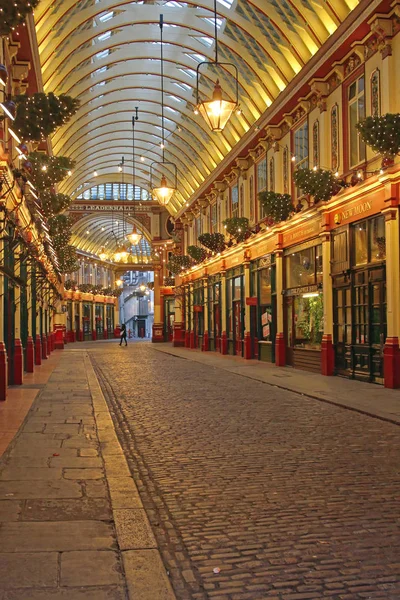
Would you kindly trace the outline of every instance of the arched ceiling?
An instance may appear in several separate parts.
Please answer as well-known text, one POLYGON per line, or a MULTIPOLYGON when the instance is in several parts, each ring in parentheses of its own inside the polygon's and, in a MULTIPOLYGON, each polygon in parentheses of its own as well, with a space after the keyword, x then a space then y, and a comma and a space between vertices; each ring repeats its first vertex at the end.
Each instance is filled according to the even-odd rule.
MULTIPOLYGON (((104 180, 118 181, 116 170, 122 155, 127 158, 125 173, 132 176, 132 116, 134 107, 139 106, 139 120, 135 127, 137 184, 148 188, 150 162, 161 160, 161 97, 159 16, 164 15, 165 132, 166 136, 165 160, 176 163, 178 171, 178 190, 169 206, 171 213, 176 212, 315 53, 357 4, 359 0, 217 0, 219 60, 235 64, 239 73, 240 115, 234 115, 222 133, 211 133, 200 116, 194 114, 197 63, 214 59, 214 43, 213 0, 190 2, 155 0, 41 0, 35 15, 45 91, 69 94, 80 99, 81 105, 73 120, 57 131, 52 140, 54 153, 74 158, 77 164, 72 176, 60 186, 60 191, 76 196, 82 186, 95 185, 94 170, 104 180)), ((201 79, 201 91, 209 96, 216 79, 214 69, 208 68, 201 79)), ((234 94, 230 78, 225 75, 220 82, 226 93, 234 94)))

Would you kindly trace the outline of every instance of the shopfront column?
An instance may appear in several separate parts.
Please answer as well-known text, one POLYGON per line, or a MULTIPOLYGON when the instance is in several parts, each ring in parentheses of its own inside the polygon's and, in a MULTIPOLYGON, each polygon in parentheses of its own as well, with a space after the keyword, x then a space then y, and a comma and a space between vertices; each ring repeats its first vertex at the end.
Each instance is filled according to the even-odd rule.
POLYGON ((189 347, 194 350, 195 347, 195 334, 194 327, 195 323, 194 310, 194 287, 193 283, 190 283, 189 288, 189 303, 190 307, 189 320, 190 327, 189 340, 189 347))
POLYGON ((391 208, 385 214, 386 252, 387 320, 387 335, 384 350, 384 386, 390 388, 396 388, 400 387, 400 352, 399 348, 400 326, 400 309, 399 305, 400 291, 400 246, 399 223, 399 208, 391 208))
POLYGON ((284 333, 284 317, 283 294, 282 296, 283 288, 283 250, 277 250, 275 255, 276 265, 276 289, 277 305, 276 309, 277 329, 275 345, 275 361, 277 366, 286 366, 286 349, 284 333))
POLYGON ((220 348, 221 354, 226 355, 228 352, 227 323, 227 317, 226 294, 227 289, 226 285, 226 272, 225 270, 221 272, 221 331, 221 344, 220 348))
MULTIPOLYGON (((14 358, 13 385, 22 385, 23 381, 23 351, 21 339, 21 313, 20 309, 21 303, 21 290, 20 286, 15 286, 14 291, 14 300, 16 309, 14 316, 14 347, 12 351, 14 352, 14 358)), ((18 245, 14 251, 15 276, 19 278, 21 273, 20 268, 21 247, 18 245)))
POLYGON ((184 307, 185 315, 184 313, 185 327, 185 333, 184 344, 187 349, 190 345, 190 303, 189 290, 189 286, 187 283, 184 287, 184 307))
POLYGON ((152 342, 155 343, 164 342, 163 333, 163 324, 161 318, 161 302, 160 285, 161 267, 155 267, 154 274, 154 319, 152 335, 152 342))
POLYGON ((75 301, 72 293, 71 320, 70 342, 74 342, 76 341, 75 324, 75 301))
POLYGON ((96 324, 96 305, 95 298, 93 295, 92 305, 91 316, 92 320, 91 327, 91 336, 93 341, 96 341, 97 337, 96 324))
MULTIPOLYGON (((4 289, 4 277, 0 272, 0 401, 5 401, 6 397, 8 381, 7 375, 8 367, 6 347, 4 341, 4 324, 3 320, 4 316, 4 304, 5 300, 4 289)), ((4 239, 0 237, 0 257, 4 257, 4 239)))
POLYGON ((323 375, 330 376, 334 374, 334 369, 335 359, 333 343, 333 281, 330 273, 331 269, 331 242, 329 233, 324 233, 322 240, 322 254, 323 276, 323 309, 324 327, 321 345, 321 370, 323 375))
POLYGON ((184 328, 183 317, 183 309, 182 305, 184 301, 184 287, 180 277, 176 276, 175 279, 175 317, 173 327, 173 347, 180 347, 184 346, 184 336, 183 332, 184 328))
POLYGON ((252 357, 251 325, 251 319, 250 306, 247 305, 247 298, 250 298, 251 294, 251 279, 250 262, 246 261, 244 264, 244 294, 245 298, 244 313, 244 359, 251 359, 252 357))
POLYGON ((209 309, 208 300, 208 278, 206 277, 202 279, 203 285, 203 325, 204 329, 203 332, 203 336, 202 351, 209 351, 209 330, 208 332, 209 324, 209 318, 208 313, 209 309))

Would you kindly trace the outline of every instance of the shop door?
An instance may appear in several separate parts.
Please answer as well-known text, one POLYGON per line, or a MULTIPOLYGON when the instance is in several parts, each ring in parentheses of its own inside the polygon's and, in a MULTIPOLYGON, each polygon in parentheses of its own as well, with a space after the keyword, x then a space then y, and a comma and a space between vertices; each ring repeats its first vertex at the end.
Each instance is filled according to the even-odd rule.
POLYGON ((286 364, 293 367, 294 361, 293 353, 294 337, 294 331, 295 327, 294 320, 294 316, 293 297, 286 298, 285 309, 286 314, 285 323, 285 330, 286 352, 286 364))
POLYGON ((141 338, 145 338, 146 334, 146 321, 143 319, 138 319, 137 322, 137 327, 138 337, 141 338))
POLYGON ((168 341, 172 342, 173 340, 174 323, 175 317, 175 313, 169 313, 168 316, 168 341))
POLYGON ((214 330, 213 335, 214 333, 215 346, 215 350, 220 351, 221 326, 221 311, 219 302, 215 304, 214 304, 213 308, 214 312, 214 330))
POLYGON ((338 375, 350 376, 352 372, 352 312, 351 289, 350 285, 342 288, 334 289, 334 333, 335 355, 335 368, 338 375))
POLYGON ((236 301, 232 304, 234 304, 234 334, 235 354, 242 356, 242 310, 240 301, 236 301))
POLYGON ((258 358, 258 349, 257 326, 257 306, 250 306, 250 328, 251 350, 251 358, 258 358))
POLYGON ((371 380, 377 383, 384 383, 383 363, 384 359, 383 351, 387 334, 386 313, 386 281, 373 281, 376 274, 379 278, 379 271, 371 272, 370 281, 370 330, 371 352, 371 380))

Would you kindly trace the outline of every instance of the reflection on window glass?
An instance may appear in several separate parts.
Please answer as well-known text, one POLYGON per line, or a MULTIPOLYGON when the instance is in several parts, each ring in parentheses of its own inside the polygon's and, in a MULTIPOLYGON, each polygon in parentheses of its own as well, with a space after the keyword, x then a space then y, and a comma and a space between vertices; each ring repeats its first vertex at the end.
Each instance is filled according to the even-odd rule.
POLYGON ((368 254, 367 231, 367 222, 362 222, 364 223, 357 224, 354 230, 355 248, 355 264, 357 265, 366 264, 368 261, 368 254))
POLYGON ((271 267, 269 267, 260 271, 259 276, 260 305, 264 305, 271 304, 272 298, 271 291, 271 267))
POLYGON ((318 245, 292 254, 286 257, 286 288, 290 288, 311 285, 322 282, 322 246, 318 245))
POLYGON ((323 299, 322 294, 315 297, 307 298, 298 295, 294 299, 294 310, 295 336, 294 345, 311 349, 319 349, 322 340, 323 330, 323 299))
POLYGON ((377 262, 386 259, 386 247, 385 224, 385 220, 383 216, 379 216, 371 220, 370 223, 369 235, 370 239, 370 248, 371 256, 370 258, 371 262, 377 262))

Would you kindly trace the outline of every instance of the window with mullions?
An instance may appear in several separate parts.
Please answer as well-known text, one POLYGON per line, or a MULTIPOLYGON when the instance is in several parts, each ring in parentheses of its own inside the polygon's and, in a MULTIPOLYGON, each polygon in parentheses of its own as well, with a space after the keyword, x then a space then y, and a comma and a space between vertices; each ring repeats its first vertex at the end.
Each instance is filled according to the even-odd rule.
MULTIPOLYGON (((267 189, 267 162, 266 158, 262 159, 257 165, 256 169, 257 185, 257 194, 267 189)), ((259 218, 262 219, 265 217, 263 204, 259 203, 259 218)))
POLYGON ((385 222, 384 216, 381 215, 358 223, 352 226, 353 232, 354 248, 353 265, 358 266, 383 261, 386 257, 386 245, 385 222))
MULTIPOLYGON (((133 184, 111 183, 107 183, 98 185, 86 190, 77 197, 78 200, 104 200, 108 201, 115 200, 126 200, 130 201, 133 200, 133 184)), ((135 201, 150 201, 152 198, 148 191, 139 186, 135 186, 135 201)))
POLYGON ((348 88, 348 107, 349 161, 349 167, 354 167, 365 161, 366 157, 366 147, 356 129, 356 124, 361 120, 365 118, 365 78, 362 76, 352 83, 348 88))
POLYGON ((231 188, 231 214, 232 218, 237 217, 239 217, 239 194, 238 185, 236 185, 231 188))
POLYGON ((211 206, 211 233, 217 232, 218 228, 218 222, 217 207, 217 203, 216 203, 211 206))
MULTIPOLYGON (((294 169, 306 169, 309 167, 308 146, 308 121, 306 120, 299 128, 295 130, 293 135, 294 155, 294 169)), ((303 195, 303 191, 297 188, 296 191, 296 196, 298 197, 303 195)))

